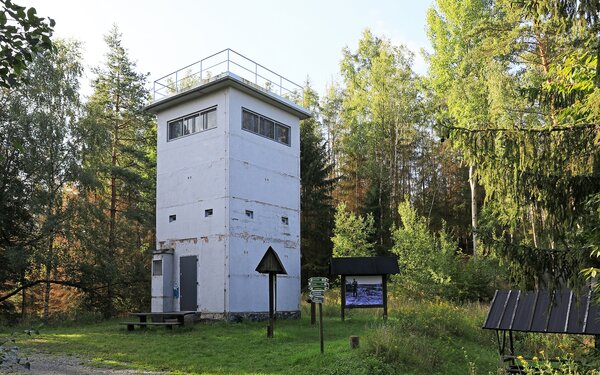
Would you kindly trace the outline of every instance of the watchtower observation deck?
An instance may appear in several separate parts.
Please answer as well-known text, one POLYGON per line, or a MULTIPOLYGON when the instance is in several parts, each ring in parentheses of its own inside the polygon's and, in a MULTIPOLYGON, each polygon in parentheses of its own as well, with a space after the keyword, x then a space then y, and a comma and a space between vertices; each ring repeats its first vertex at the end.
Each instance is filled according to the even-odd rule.
POLYGON ((200 92, 204 93, 219 89, 224 81, 233 81, 242 85, 236 85, 246 91, 251 90, 253 95, 262 94, 264 99, 279 107, 284 104, 287 110, 291 109, 299 114, 301 119, 310 118, 310 113, 296 103, 303 95, 303 87, 258 63, 231 49, 227 48, 157 79, 153 84, 153 101, 147 105, 146 109, 155 112, 161 108, 179 103, 186 95, 200 92))

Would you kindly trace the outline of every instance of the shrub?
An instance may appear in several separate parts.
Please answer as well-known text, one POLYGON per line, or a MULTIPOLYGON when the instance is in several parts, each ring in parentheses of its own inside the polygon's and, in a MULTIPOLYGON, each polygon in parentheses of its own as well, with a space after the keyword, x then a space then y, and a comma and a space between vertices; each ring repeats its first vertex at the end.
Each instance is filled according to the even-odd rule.
POLYGON ((369 256, 374 254, 373 245, 368 240, 374 232, 374 219, 371 213, 365 217, 346 212, 346 204, 342 203, 337 206, 335 217, 335 226, 332 239, 333 245, 333 257, 369 256))
MULTIPOLYGON (((494 347, 494 342, 491 332, 482 330, 480 326, 486 312, 476 304, 460 306, 447 302, 409 302, 392 306, 394 319, 385 323, 373 324, 363 342, 363 347, 367 354, 377 357, 383 362, 399 369, 398 373, 452 373, 461 374, 468 373, 470 367, 477 363, 489 368, 489 358, 483 358, 479 348, 494 347), (470 345, 471 354, 475 356, 472 363, 464 360, 465 344, 470 345)), ((497 361, 495 354, 493 354, 492 363, 497 361)))
POLYGON ((398 256, 401 270, 401 274, 394 278, 395 282, 400 284, 405 294, 423 298, 442 297, 446 299, 462 301, 489 300, 493 294, 498 277, 501 273, 498 262, 493 258, 473 258, 461 253, 444 228, 439 233, 432 233, 428 228, 427 220, 417 214, 416 210, 411 207, 409 202, 405 201, 399 205, 398 211, 402 220, 402 227, 392 229, 394 244, 392 252, 398 256))
POLYGON ((595 368, 587 368, 573 359, 573 355, 568 354, 563 357, 556 357, 552 360, 546 356, 544 351, 539 351, 539 357, 535 356, 532 360, 527 360, 522 357, 518 357, 519 363, 524 368, 524 374, 531 375, 560 375, 564 374, 571 375, 599 375, 600 371, 595 368))

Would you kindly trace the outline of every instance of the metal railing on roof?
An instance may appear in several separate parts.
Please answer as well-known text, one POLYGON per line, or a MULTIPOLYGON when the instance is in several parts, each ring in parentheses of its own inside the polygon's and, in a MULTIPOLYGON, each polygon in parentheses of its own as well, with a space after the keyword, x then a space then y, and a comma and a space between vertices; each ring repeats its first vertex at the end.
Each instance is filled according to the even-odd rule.
POLYGON ((174 72, 164 76, 154 81, 153 99, 156 101, 210 82, 230 73, 237 76, 261 89, 291 100, 302 97, 303 88, 299 85, 231 49, 226 49, 186 66, 174 72))

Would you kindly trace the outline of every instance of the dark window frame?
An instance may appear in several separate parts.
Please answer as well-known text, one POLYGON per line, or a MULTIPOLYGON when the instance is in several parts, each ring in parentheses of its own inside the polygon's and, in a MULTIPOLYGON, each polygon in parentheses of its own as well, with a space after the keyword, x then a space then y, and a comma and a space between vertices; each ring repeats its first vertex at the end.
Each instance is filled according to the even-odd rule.
POLYGON ((264 138, 277 142, 277 143, 291 147, 291 127, 273 119, 255 112, 244 107, 241 108, 242 117, 241 118, 242 126, 242 130, 246 131, 250 133, 255 134, 264 138), (256 132, 252 129, 246 128, 244 125, 244 113, 247 113, 256 116, 256 124, 252 127, 256 127, 256 132), (273 122, 272 137, 265 134, 263 134, 263 127, 265 122, 273 122), (280 128, 287 129, 287 143, 281 141, 280 132, 280 128))
POLYGON ((154 259, 152 262, 152 276, 163 276, 163 263, 162 259, 154 259))
POLYGON ((182 138, 213 129, 217 128, 217 119, 216 117, 217 105, 215 105, 199 111, 184 115, 168 121, 167 124, 167 142, 168 142, 182 138), (179 136, 171 137, 171 125, 180 122, 179 136), (215 119, 213 127, 208 127, 208 114, 214 112, 215 119), (194 119, 194 126, 192 127, 188 126, 188 120, 194 119), (188 132, 184 134, 184 131, 187 127, 188 132))

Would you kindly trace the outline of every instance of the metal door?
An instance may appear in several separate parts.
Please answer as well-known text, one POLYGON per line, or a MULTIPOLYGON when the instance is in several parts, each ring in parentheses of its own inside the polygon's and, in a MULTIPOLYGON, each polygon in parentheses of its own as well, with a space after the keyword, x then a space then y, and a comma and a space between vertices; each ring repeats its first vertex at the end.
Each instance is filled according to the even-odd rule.
POLYGON ((180 311, 197 311, 197 256, 185 256, 180 258, 180 311))

